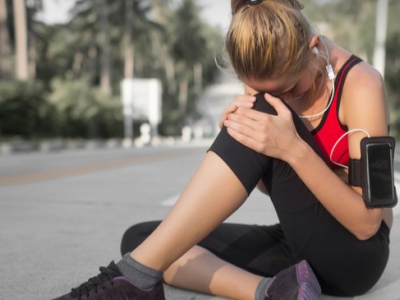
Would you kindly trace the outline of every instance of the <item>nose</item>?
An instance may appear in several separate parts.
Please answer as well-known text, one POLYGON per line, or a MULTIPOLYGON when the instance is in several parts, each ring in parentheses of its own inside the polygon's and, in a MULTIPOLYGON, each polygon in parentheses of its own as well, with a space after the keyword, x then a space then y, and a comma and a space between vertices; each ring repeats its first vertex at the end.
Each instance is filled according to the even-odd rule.
POLYGON ((279 97, 285 101, 289 101, 292 100, 293 96, 290 92, 285 92, 287 93, 280 94, 279 97))

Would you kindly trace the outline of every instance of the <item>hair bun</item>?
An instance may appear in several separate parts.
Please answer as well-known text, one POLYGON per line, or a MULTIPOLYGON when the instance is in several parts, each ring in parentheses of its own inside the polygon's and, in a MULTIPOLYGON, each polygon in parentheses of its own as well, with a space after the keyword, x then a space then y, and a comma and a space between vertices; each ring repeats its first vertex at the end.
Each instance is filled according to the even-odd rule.
POLYGON ((304 4, 300 2, 297 0, 281 0, 279 1, 288 4, 286 5, 294 9, 299 11, 303 9, 304 8, 304 4))
POLYGON ((305 5, 297 0, 263 0, 259 1, 239 0, 231 0, 231 3, 232 15, 236 13, 240 8, 245 7, 251 5, 255 5, 262 4, 262 2, 270 2, 279 3, 291 8, 299 11, 303 9, 305 5))

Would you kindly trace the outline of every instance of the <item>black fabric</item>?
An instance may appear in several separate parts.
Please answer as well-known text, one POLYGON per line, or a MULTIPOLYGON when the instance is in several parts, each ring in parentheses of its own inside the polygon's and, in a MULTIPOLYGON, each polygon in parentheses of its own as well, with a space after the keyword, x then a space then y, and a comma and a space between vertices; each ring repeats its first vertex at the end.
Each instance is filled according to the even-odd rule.
POLYGON ((355 186, 362 186, 362 179, 361 164, 361 160, 357 159, 351 159, 350 157, 349 162, 349 174, 348 176, 349 180, 349 184, 355 186))
MULTIPOLYGON (((275 275, 280 271, 294 264, 295 260, 285 239, 279 224, 268 226, 249 225, 243 224, 223 223, 198 244, 226 261, 251 272, 262 276, 271 277, 275 275)), ((162 221, 149 221, 151 222, 140 223, 132 226, 124 233, 121 244, 121 254, 123 255, 130 252, 143 242, 157 227, 162 221)))
MULTIPOLYGON (((226 261, 238 266, 253 273, 268 277, 276 275, 279 271, 304 259, 311 265, 320 283, 323 293, 338 296, 355 296, 365 293, 376 283, 384 271, 389 255, 389 230, 383 221, 377 234, 367 241, 360 241, 331 216, 287 163, 277 159, 264 156, 246 147, 230 137, 224 127, 209 150, 221 157, 236 175, 249 194, 261 178, 268 190, 280 221, 280 225, 268 226, 229 224, 222 224, 199 244, 226 261)), ((127 230, 122 240, 121 249, 123 254, 133 250, 158 226, 159 222, 151 222, 136 225, 127 230)), ((292 111, 293 118, 298 134, 323 158, 311 135, 296 114, 292 111)), ((254 109, 275 115, 275 110, 265 101, 263 95, 259 94, 254 109)))

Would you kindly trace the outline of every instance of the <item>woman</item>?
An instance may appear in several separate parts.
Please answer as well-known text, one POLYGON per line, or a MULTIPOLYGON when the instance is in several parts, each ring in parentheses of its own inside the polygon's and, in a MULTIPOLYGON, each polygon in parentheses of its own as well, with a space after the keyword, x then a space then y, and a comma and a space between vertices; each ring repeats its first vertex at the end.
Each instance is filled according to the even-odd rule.
POLYGON ((236 299, 318 299, 321 293, 342 296, 353 296, 365 293, 377 282, 385 268, 389 253, 389 232, 392 222, 391 208, 367 208, 361 196, 361 189, 348 184, 347 166, 349 158, 360 159, 360 141, 367 134, 371 136, 386 136, 388 128, 388 112, 381 75, 370 66, 324 37, 315 34, 301 12, 301 6, 296 0, 232 1, 233 18, 226 39, 226 48, 236 74, 245 85, 246 95, 238 96, 226 111, 221 121, 224 126, 199 168, 164 221, 139 224, 128 229, 123 238, 121 248, 124 258, 116 265, 112 263, 99 274, 68 294, 57 299, 79 299, 85 295, 93 299, 164 299, 161 278, 168 284, 188 289, 236 299), (270 195, 281 223, 271 226, 257 226, 221 223, 241 205, 256 185, 270 195))

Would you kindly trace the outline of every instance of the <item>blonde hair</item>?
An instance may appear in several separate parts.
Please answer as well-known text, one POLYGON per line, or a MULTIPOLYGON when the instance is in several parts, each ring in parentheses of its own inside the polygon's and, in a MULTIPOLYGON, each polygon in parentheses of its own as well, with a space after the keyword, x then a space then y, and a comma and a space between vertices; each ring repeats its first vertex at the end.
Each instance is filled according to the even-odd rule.
POLYGON ((239 79, 254 79, 258 80, 273 79, 296 75, 310 65, 310 61, 313 56, 309 48, 309 43, 314 33, 310 25, 301 12, 303 6, 296 0, 265 0, 261 3, 254 5, 249 5, 246 0, 230 0, 233 14, 231 24, 226 36, 225 45, 231 64, 239 79))

